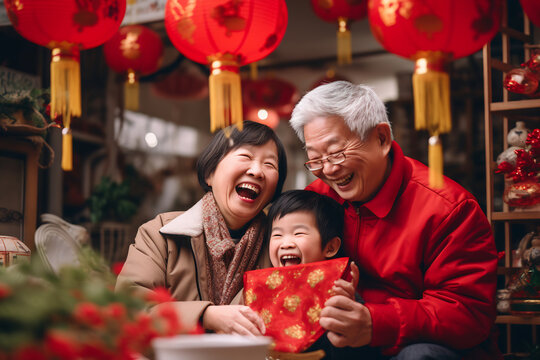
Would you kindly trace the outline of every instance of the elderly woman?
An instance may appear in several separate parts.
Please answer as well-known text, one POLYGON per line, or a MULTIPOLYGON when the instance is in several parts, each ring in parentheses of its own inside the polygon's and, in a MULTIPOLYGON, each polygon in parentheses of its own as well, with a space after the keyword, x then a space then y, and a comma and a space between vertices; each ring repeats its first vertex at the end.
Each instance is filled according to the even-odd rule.
POLYGON ((135 286, 146 292, 157 287, 166 287, 176 300, 174 304, 184 326, 189 327, 200 321, 205 329, 217 332, 260 335, 264 333, 264 324, 258 315, 246 306, 240 305, 244 271, 271 266, 268 256, 267 244, 263 241, 265 217, 263 210, 268 203, 280 195, 286 176, 287 163, 284 147, 274 132, 269 127, 247 120, 242 131, 234 129, 227 138, 222 131, 216 135, 200 156, 197 163, 198 179, 206 193, 200 201, 187 211, 163 213, 140 227, 134 243, 130 247, 126 262, 117 280, 117 286, 135 286))

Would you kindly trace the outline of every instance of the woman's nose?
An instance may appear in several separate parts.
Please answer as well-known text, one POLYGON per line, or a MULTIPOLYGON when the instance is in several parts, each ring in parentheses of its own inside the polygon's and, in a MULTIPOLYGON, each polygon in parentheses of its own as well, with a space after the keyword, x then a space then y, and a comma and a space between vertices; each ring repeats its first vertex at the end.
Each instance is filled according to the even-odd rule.
POLYGON ((263 175, 262 167, 260 163, 254 161, 254 162, 251 163, 249 168, 248 169, 247 173, 255 177, 262 177, 263 175))

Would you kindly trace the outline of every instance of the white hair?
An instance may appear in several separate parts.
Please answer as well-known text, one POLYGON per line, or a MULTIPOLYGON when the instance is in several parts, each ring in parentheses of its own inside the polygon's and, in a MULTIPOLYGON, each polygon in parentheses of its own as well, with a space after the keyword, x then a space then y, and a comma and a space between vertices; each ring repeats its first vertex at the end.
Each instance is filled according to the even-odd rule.
MULTIPOLYGON (((385 105, 370 87, 363 85, 356 85, 346 81, 335 81, 330 83, 319 86, 304 95, 295 107, 290 120, 290 124, 301 141, 305 143, 304 133, 303 129, 305 125, 317 117, 339 117, 343 119, 350 130, 357 133, 360 137, 362 141, 365 141, 370 130, 380 123, 387 123, 390 127, 385 105)), ((393 140, 392 130, 390 126, 391 135, 393 140)))

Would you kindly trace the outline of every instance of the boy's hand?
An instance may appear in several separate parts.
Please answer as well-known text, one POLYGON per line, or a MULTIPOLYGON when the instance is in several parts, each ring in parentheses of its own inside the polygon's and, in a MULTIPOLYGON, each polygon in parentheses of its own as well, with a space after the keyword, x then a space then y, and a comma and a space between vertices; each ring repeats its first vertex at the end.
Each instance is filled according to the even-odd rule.
POLYGON ((352 278, 350 282, 345 280, 341 279, 336 280, 332 289, 335 295, 340 295, 345 296, 355 301, 355 294, 359 279, 359 270, 357 266, 353 261, 350 265, 352 278))

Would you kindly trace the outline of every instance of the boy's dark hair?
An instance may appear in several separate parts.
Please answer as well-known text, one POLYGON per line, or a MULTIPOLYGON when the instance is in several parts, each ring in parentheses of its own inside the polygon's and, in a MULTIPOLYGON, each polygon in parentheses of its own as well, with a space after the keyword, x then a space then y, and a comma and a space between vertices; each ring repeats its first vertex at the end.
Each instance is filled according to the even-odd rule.
MULTIPOLYGON (((266 239, 269 240, 271 235, 273 221, 291 213, 300 212, 306 212, 314 214, 321 239, 321 249, 323 249, 332 238, 339 237, 343 242, 344 216, 344 209, 339 203, 330 197, 307 190, 291 190, 283 193, 271 206, 268 213, 268 224, 266 234, 266 239)), ((342 245, 335 257, 339 257, 343 256, 342 249, 342 245)))
POLYGON ((239 131, 236 127, 233 127, 228 137, 225 134, 224 129, 217 133, 199 156, 196 167, 197 167, 198 180, 204 191, 208 191, 212 188, 207 184, 206 180, 215 170, 222 159, 231 151, 238 148, 243 145, 263 145, 272 140, 276 144, 278 159, 278 180, 274 196, 272 200, 275 200, 281 193, 287 173, 287 162, 285 149, 280 140, 272 129, 265 125, 251 121, 243 121, 243 130, 239 131))

